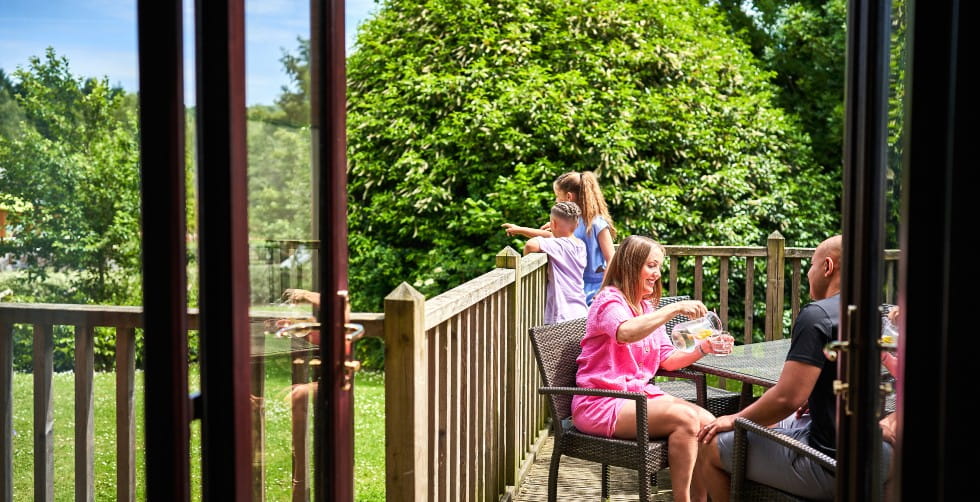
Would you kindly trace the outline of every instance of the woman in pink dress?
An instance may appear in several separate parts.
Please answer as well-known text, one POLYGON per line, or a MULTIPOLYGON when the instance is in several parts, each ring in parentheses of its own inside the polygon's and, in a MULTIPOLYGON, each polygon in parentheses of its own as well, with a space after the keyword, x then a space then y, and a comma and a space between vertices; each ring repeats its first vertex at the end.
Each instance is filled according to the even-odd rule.
MULTIPOLYGON (((706 338, 691 352, 676 350, 669 341, 664 324, 678 314, 697 319, 708 311, 702 302, 695 300, 681 301, 656 309, 662 292, 661 267, 665 258, 665 248, 654 240, 639 236, 630 236, 624 240, 612 258, 601 288, 590 307, 581 355, 578 359, 577 384, 582 387, 647 393, 647 416, 649 435, 654 438, 667 438, 674 501, 681 502, 691 500, 706 501, 706 489, 694 474, 699 446, 697 435, 702 426, 715 418, 708 411, 696 405, 665 393, 652 381, 659 368, 674 370, 686 367, 713 350, 706 338)), ((636 433, 636 408, 634 400, 592 396, 574 396, 572 403, 573 422, 576 428, 587 433, 609 437, 634 438, 636 433)))

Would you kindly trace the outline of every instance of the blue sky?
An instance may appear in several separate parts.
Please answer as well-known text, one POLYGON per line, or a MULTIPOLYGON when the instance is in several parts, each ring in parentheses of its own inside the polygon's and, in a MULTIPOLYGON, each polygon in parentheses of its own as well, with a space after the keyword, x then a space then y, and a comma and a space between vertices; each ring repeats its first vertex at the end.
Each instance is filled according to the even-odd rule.
MULTIPOLYGON (((136 91, 138 83, 136 16, 136 0, 0 0, 0 67, 9 77, 18 66, 27 67, 30 56, 42 56, 48 46, 53 47, 57 55, 67 57, 73 75, 81 77, 108 77, 110 85, 120 85, 127 90, 136 91)), ((246 104, 272 104, 281 87, 289 83, 279 61, 284 50, 296 53, 297 37, 309 38, 309 0, 245 0, 246 24, 246 104)), ((374 0, 347 0, 345 4, 347 49, 351 50, 357 26, 379 7, 374 0)), ((185 71, 187 78, 184 98, 193 105, 193 17, 193 0, 184 0, 185 14, 185 71)))

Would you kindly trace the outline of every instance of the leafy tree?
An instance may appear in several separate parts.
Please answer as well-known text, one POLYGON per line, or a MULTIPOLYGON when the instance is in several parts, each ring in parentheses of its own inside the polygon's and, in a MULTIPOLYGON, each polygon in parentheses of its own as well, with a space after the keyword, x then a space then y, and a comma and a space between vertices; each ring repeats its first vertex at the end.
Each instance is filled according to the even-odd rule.
POLYGON ((886 196, 887 214, 886 219, 887 235, 886 246, 898 248, 899 244, 898 235, 900 224, 901 181, 903 149, 905 86, 905 71, 907 60, 907 9, 905 0, 894 0, 892 4, 892 27, 890 44, 888 120, 889 164, 888 180, 890 189, 886 196))
POLYGON ((311 195, 310 136, 309 127, 298 128, 282 126, 266 122, 251 120, 248 124, 249 175, 249 235, 254 238, 277 239, 311 239, 311 195))
POLYGON ((291 81, 290 85, 281 87, 281 93, 276 100, 276 106, 254 106, 249 111, 249 119, 256 120, 283 126, 300 127, 308 126, 310 122, 310 75, 309 71, 310 51, 310 40, 298 37, 297 55, 283 50, 283 56, 279 59, 291 81))
POLYGON ((789 113, 798 117, 805 131, 811 138, 816 162, 829 172, 838 176, 842 161, 844 72, 846 47, 846 0, 754 0, 747 2, 739 0, 719 0, 718 7, 724 13, 734 32, 750 45, 751 50, 765 69, 775 73, 773 81, 778 87, 777 104, 789 113))
POLYGON ((292 87, 283 86, 281 95, 275 102, 284 113, 289 124, 300 126, 308 124, 310 119, 309 99, 310 93, 310 73, 309 69, 310 53, 310 44, 309 39, 297 38, 299 54, 295 55, 284 51, 281 60, 285 70, 292 82, 292 87))
POLYGON ((24 115, 23 126, 10 137, 0 136, 0 186, 5 194, 26 204, 27 209, 10 215, 10 223, 18 228, 16 238, 0 242, 0 252, 12 252, 28 260, 30 277, 42 279, 53 271, 71 271, 68 290, 56 296, 59 302, 130 304, 140 304, 140 270, 138 149, 136 115, 120 91, 109 89, 107 78, 82 80, 71 75, 67 59, 58 57, 50 47, 43 58, 32 57, 28 69, 19 69, 13 74, 19 82, 15 98, 24 115))
POLYGON ((383 296, 406 278, 428 296, 487 270, 493 255, 506 245, 521 246, 521 240, 507 237, 499 226, 508 221, 529 224, 542 223, 553 200, 550 184, 558 174, 570 170, 592 170, 598 174, 621 236, 647 233, 668 244, 759 244, 775 229, 798 245, 813 244, 839 226, 834 200, 840 194, 840 180, 821 171, 812 158, 807 137, 793 119, 774 104, 777 92, 744 43, 733 37, 719 12, 695 0, 559 1, 502 0, 497 2, 388 0, 358 32, 358 49, 347 59, 351 282, 356 308, 377 309, 383 296))
POLYGON ((13 83, 1 68, 0 71, 0 136, 11 138, 20 127, 20 123, 23 119, 23 114, 13 97, 16 91, 13 83))
MULTIPOLYGON (((776 103, 788 113, 798 117, 803 129, 811 138, 816 162, 833 176, 840 176, 843 156, 845 67, 846 57, 847 0, 719 0, 717 4, 736 34, 746 41, 765 69, 775 74, 774 82, 779 88, 776 103)), ((901 167, 902 104, 904 95, 906 0, 894 0, 892 6, 889 114, 890 180, 899 180, 901 167)), ((890 246, 897 246, 897 233, 900 193, 896 182, 889 197, 888 240, 890 246)))

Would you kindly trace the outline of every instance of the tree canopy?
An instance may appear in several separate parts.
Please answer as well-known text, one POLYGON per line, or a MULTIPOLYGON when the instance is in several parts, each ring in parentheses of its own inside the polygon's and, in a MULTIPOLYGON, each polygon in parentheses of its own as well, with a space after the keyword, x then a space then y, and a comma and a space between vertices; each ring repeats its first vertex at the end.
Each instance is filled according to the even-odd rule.
POLYGON ((28 68, 13 73, 19 82, 11 91, 22 118, 8 134, 0 134, 0 197, 19 201, 21 210, 10 214, 8 224, 16 230, 16 238, 0 241, 0 253, 9 252, 27 258, 31 274, 42 277, 52 271, 71 271, 68 289, 57 294, 61 302, 139 304, 140 209, 138 168, 139 150, 135 110, 120 90, 109 87, 107 78, 83 80, 72 76, 66 58, 59 58, 50 47, 43 58, 32 57, 28 68))
MULTIPOLYGON (((815 160, 829 175, 840 176, 843 160, 845 67, 846 63, 846 46, 847 0, 718 0, 717 5, 724 12, 736 35, 746 41, 765 69, 775 74, 774 82, 779 88, 777 104, 798 118, 804 130, 811 138, 815 160)), ((886 200, 888 215, 886 220, 887 246, 897 247, 898 239, 902 141, 907 19, 905 0, 893 0, 891 4, 891 25, 888 122, 889 157, 889 192, 886 200)))
POLYGON ((486 270, 493 255, 506 245, 521 246, 521 240, 507 237, 499 225, 508 221, 531 226, 545 222, 553 197, 551 182, 562 172, 592 170, 598 175, 621 237, 636 233, 650 235, 667 244, 759 245, 776 229, 797 245, 814 244, 840 226, 836 205, 841 180, 819 169, 801 126, 775 103, 776 89, 745 42, 734 36, 722 13, 695 0, 427 1, 387 0, 358 33, 357 50, 347 59, 351 289, 359 296, 379 300, 404 279, 429 295, 486 270))

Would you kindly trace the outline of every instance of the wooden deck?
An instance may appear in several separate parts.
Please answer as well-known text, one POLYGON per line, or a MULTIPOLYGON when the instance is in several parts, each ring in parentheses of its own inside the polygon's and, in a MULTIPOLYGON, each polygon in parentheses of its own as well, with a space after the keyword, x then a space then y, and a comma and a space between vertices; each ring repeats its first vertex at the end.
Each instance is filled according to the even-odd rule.
MULTIPOLYGON (((594 502, 601 499, 600 464, 567 457, 562 458, 559 474, 557 500, 564 502, 594 502)), ((547 501, 548 475, 554 437, 550 435, 542 446, 534 463, 514 498, 514 502, 536 502, 547 501)), ((637 478, 636 471, 615 467, 610 467, 610 502, 638 501, 637 478)), ((669 468, 658 473, 656 488, 650 491, 654 494, 651 500, 659 502, 674 501, 670 485, 669 468)))

